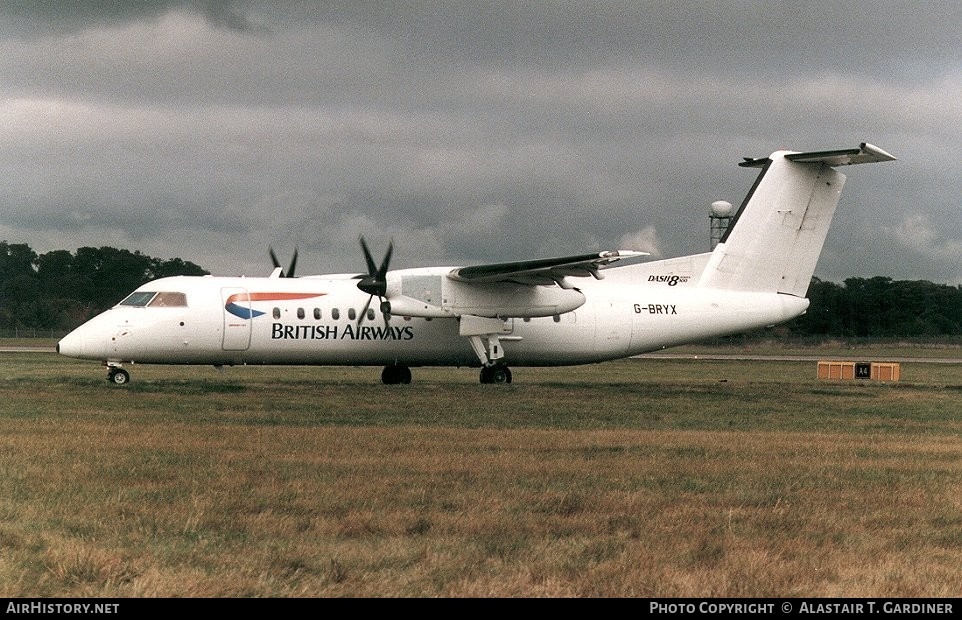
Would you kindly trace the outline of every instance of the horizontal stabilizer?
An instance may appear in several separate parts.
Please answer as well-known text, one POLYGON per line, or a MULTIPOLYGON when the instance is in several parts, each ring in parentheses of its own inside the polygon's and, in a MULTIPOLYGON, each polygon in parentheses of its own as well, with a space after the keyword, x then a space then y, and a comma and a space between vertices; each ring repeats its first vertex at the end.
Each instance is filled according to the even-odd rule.
MULTIPOLYGON (((894 156, 879 148, 867 143, 861 143, 858 148, 850 149, 785 154, 785 158, 791 161, 801 163, 824 163, 830 166, 854 165, 864 163, 873 163, 897 160, 894 156)), ((760 167, 766 164, 769 158, 746 158, 746 160, 738 165, 744 167, 760 167)))

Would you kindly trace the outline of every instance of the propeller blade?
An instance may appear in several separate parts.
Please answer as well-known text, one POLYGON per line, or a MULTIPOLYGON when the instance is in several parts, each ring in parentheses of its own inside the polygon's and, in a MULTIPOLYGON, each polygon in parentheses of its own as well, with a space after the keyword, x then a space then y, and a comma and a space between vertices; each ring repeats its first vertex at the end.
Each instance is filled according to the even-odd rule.
POLYGON ((374 295, 370 295, 362 311, 358 317, 357 327, 360 327, 365 318, 374 295))
POLYGON ((369 276, 373 276, 377 273, 377 269, 370 251, 367 245, 363 236, 360 236, 360 243, 367 263, 368 271, 369 276))
POLYGON ((269 246, 269 253, 274 267, 276 268, 281 266, 272 247, 269 246))
POLYGON ((360 279, 357 285, 359 289, 373 296, 377 296, 383 300, 386 293, 387 285, 386 276, 389 269, 391 257, 393 253, 393 241, 389 243, 388 249, 380 266, 377 266, 363 236, 360 236, 360 242, 368 269, 368 274, 360 279))
POLYGON ((296 247, 295 247, 289 269, 288 270, 285 275, 292 278, 295 277, 295 270, 297 262, 298 255, 298 251, 296 247))
POLYGON ((380 268, 377 273, 378 277, 382 280, 386 280, 386 275, 389 268, 390 260, 392 256, 393 252, 393 240, 389 242, 388 249, 383 260, 380 268))
POLYGON ((378 267, 362 234, 359 239, 368 269, 368 274, 359 278, 357 286, 360 290, 369 294, 369 298, 362 314, 358 321, 358 327, 365 317, 374 296, 378 297, 381 302, 380 307, 386 328, 390 319, 390 303, 385 297, 387 290, 387 274, 389 270, 394 247, 393 240, 389 242, 389 246, 381 263, 378 267))
MULTIPOLYGON (((282 269, 280 277, 294 277, 295 270, 298 256, 298 251, 295 247, 290 266, 286 272, 282 269)), ((269 245, 269 253, 272 263, 275 268, 280 268, 281 265, 273 249, 269 245)))

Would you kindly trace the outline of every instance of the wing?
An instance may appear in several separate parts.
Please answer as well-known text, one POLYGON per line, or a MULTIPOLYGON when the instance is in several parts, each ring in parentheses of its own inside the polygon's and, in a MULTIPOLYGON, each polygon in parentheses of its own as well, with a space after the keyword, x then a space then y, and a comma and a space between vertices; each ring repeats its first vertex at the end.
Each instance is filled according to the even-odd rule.
POLYGON ((619 260, 630 257, 647 256, 649 253, 627 250, 616 250, 583 255, 473 266, 456 268, 446 275, 449 279, 458 281, 476 283, 512 282, 529 285, 558 285, 564 288, 572 288, 565 280, 567 276, 580 277, 592 276, 599 280, 604 277, 598 270, 606 267, 619 260))

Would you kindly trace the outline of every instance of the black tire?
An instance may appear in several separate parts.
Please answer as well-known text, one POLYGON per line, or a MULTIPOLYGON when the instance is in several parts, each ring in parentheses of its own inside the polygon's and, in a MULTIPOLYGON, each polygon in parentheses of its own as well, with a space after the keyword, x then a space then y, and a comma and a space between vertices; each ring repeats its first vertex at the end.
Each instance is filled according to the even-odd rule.
POLYGON ((511 371, 506 365, 501 364, 497 364, 491 368, 491 382, 497 384, 510 384, 512 380, 511 371))
POLYGON ((512 380, 511 370, 505 364, 494 364, 496 365, 483 367, 480 372, 480 382, 483 384, 509 384, 512 380))
POLYGON ((108 374, 108 381, 113 384, 118 385, 124 385, 130 382, 130 376, 129 372, 121 368, 113 368, 108 374))
POLYGON ((382 383, 387 385, 406 384, 410 384, 412 377, 409 367, 402 365, 389 365, 384 367, 382 374, 382 383))

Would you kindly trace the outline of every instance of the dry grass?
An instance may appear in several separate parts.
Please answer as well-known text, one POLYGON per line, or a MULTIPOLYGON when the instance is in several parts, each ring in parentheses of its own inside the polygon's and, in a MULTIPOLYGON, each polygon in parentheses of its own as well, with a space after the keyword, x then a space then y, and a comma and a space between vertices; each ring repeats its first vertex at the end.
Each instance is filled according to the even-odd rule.
POLYGON ((380 386, 377 369, 235 369, 223 376, 198 368, 134 367, 134 385, 108 387, 98 367, 41 354, 0 357, 0 597, 306 597, 310 596, 473 597, 599 596, 718 597, 955 597, 962 582, 962 381, 959 367, 905 368, 901 384, 818 383, 812 365, 633 361, 570 369, 518 369, 512 386, 476 386, 476 371, 419 369, 412 386, 380 386))

